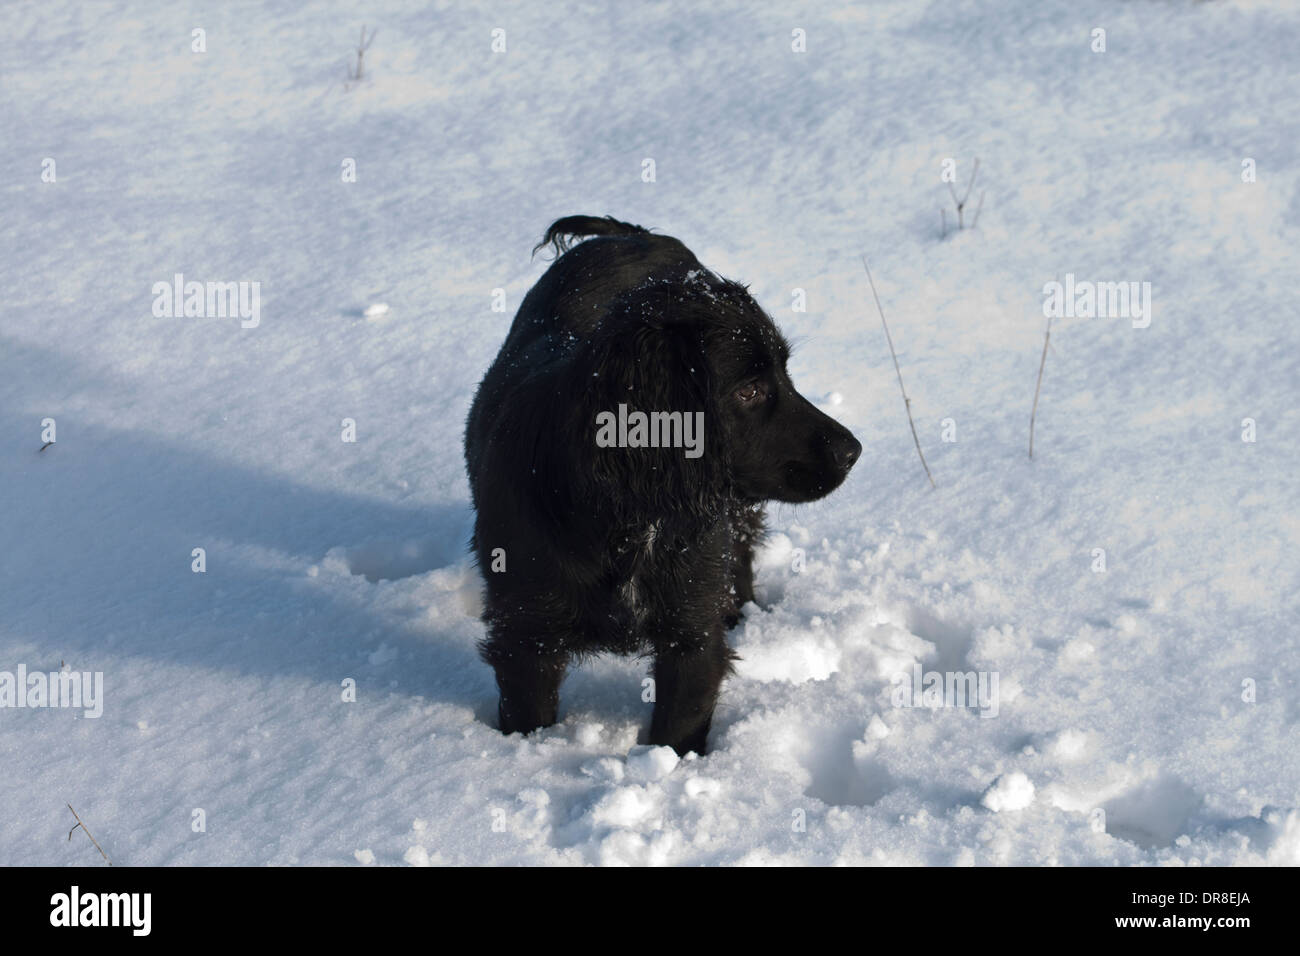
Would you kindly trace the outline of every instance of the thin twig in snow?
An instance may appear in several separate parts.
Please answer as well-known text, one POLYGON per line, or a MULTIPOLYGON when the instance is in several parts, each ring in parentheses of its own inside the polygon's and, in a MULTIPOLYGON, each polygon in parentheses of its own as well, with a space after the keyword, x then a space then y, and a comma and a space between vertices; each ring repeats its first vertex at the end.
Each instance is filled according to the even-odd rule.
MULTIPOLYGON (((964 196, 958 200, 952 181, 947 184, 958 214, 959 229, 964 229, 964 219, 963 210, 975 183, 978 174, 979 162, 978 156, 974 161, 971 178, 964 196)), ((982 208, 983 193, 980 202, 982 208)), ((978 218, 978 210, 975 217, 978 218)), ((974 221, 971 226, 974 227, 974 221)))
POLYGON ((107 862, 109 866, 112 866, 111 861, 104 852, 102 848, 88 830, 74 809, 67 803, 68 808, 72 812, 78 823, 69 831, 68 838, 69 842, 76 829, 81 828, 87 835, 96 848, 107 862))
POLYGON ((349 78, 355 81, 359 81, 364 78, 364 70, 363 63, 364 55, 373 41, 376 34, 377 30, 371 33, 368 40, 366 34, 366 28, 363 24, 357 50, 357 63, 355 73, 349 73, 349 78))
POLYGON ((934 481, 923 454, 914 422, 910 409, 910 399, 906 394, 901 376, 901 371, 884 314, 865 255, 863 261, 869 281, 891 352, 907 413, 911 430, 919 457, 931 486, 935 487, 934 481))
POLYGON ((1044 345, 1041 357, 1031 416, 1029 446, 1029 457, 1032 461, 1033 451, 1035 418, 1046 358, 1050 341, 1050 330, 1052 317, 1049 316, 1046 332, 1044 345))

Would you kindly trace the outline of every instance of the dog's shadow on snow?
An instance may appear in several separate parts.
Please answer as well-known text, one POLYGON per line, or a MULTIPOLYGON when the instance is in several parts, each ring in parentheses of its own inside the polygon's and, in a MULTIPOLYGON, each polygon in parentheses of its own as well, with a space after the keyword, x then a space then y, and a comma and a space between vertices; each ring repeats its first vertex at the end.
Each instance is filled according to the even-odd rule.
POLYGON ((172 665, 267 677, 300 675, 338 690, 341 679, 369 674, 384 691, 461 704, 482 715, 495 699, 491 672, 478 660, 462 621, 442 632, 442 622, 425 616, 418 626, 394 628, 394 616, 376 614, 350 583, 398 577, 465 562, 471 517, 469 505, 409 505, 314 487, 292 476, 257 470, 203 450, 201 433, 189 442, 98 424, 113 419, 112 408, 97 408, 93 422, 77 414, 78 391, 89 386, 129 400, 131 383, 58 353, 0 338, 15 378, 0 388, 0 481, 5 500, 0 549, 0 609, 7 637, 29 657, 28 669, 57 668, 62 660, 77 669, 101 670, 106 657, 146 658, 172 665), (353 573, 332 582, 304 574, 304 558, 316 564, 340 546, 353 573), (57 421, 57 442, 41 451, 42 418, 57 421), (206 549, 206 572, 192 571, 194 548, 206 549))

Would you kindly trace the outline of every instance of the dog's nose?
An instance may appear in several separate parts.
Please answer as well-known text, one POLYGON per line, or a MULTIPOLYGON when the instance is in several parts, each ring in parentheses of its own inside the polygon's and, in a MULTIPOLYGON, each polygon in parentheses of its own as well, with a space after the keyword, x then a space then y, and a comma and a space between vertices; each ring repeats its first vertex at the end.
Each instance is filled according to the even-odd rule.
POLYGON ((832 456, 835 463, 843 472, 847 474, 859 457, 862 451, 862 447, 859 441, 850 434, 832 441, 832 456))

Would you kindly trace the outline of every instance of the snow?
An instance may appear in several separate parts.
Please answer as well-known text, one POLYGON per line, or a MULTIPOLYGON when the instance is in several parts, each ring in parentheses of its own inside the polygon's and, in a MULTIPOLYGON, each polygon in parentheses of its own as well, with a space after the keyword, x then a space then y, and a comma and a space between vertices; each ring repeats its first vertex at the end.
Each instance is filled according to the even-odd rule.
POLYGON ((1023 810, 1033 803, 1036 789, 1024 772, 1016 771, 998 778, 980 800, 981 804, 994 813, 1023 810))
POLYGON ((168 9, 126 2, 13 4, 0 96, 0 272, 7 295, 0 309, 0 671, 103 673, 103 709, 0 708, 0 864, 99 864, 89 841, 68 838, 70 802, 116 864, 1001 864, 1204 865, 1300 863, 1300 579, 1300 424, 1296 249, 1300 219, 1299 11, 1290 2, 891 2, 791 7, 757 3, 481 6, 456 3, 251 3, 168 9), (844 487, 822 503, 773 507, 756 597, 730 639, 743 659, 719 702, 708 755, 679 761, 645 744, 644 661, 598 658, 569 675, 557 725, 527 738, 496 733, 494 680, 476 655, 480 584, 465 547, 472 522, 460 443, 467 406, 521 299, 547 265, 527 253, 553 218, 607 213, 678 236, 715 272, 745 283, 798 345, 790 369, 807 395, 855 431, 866 451, 844 487), (1026 456, 1030 404, 1044 340, 1043 287, 1070 274, 1091 282, 1151 282, 1150 326, 1121 317, 1053 319, 1032 460, 1026 456), (152 287, 179 274, 196 282, 259 282, 259 320, 154 315, 152 287), (860 258, 869 256, 936 489, 925 483, 860 258), (953 157, 962 189, 980 158, 978 227, 958 231, 940 166, 953 157), (998 675, 997 716, 951 703, 949 676, 998 675), (362 81, 345 86, 348 55, 362 20, 377 31, 362 81), (940 675, 939 698, 894 706, 915 673, 940 675))
POLYGON ((631 779, 647 782, 658 781, 670 774, 679 762, 679 757, 670 747, 658 746, 638 746, 629 751, 626 757, 626 769, 631 779))

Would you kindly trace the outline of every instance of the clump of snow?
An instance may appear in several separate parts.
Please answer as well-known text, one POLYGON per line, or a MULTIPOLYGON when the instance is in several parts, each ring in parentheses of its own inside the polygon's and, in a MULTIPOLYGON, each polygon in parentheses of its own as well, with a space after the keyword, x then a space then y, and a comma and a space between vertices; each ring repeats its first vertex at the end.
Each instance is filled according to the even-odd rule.
POLYGON ((1082 758, 1085 754, 1089 745, 1089 738, 1086 732, 1074 729, 1066 729, 1056 734, 1051 743, 1051 750, 1055 757, 1063 762, 1071 762, 1082 758))
POLYGON ((1300 866, 1300 811, 1292 810, 1285 812, 1273 808, 1264 817, 1273 834, 1273 841, 1267 857, 1267 864, 1277 866, 1300 866))
POLYGON ((741 656, 735 667, 738 673, 751 680, 764 681, 784 680, 798 683, 810 680, 824 680, 838 670, 842 652, 833 637, 823 630, 783 627, 769 621, 761 624, 751 620, 746 623, 743 637, 735 643, 741 656))
POLYGON ((598 801, 591 815, 592 823, 597 826, 604 826, 630 828, 635 827, 656 810, 656 802, 653 796, 642 787, 628 786, 612 790, 598 801))
POLYGON ((596 760, 584 762, 579 768, 582 773, 599 781, 617 783, 622 781, 627 771, 626 763, 613 757, 603 757, 596 760))
POLYGON ((683 787, 683 792, 689 797, 693 798, 710 796, 719 793, 722 788, 721 783, 715 779, 696 776, 687 779, 683 787))
POLYGON ((1034 800, 1035 787, 1024 773, 1017 771, 1000 776, 981 798, 981 804, 996 813, 1026 809, 1034 800))
POLYGON ((604 728, 603 724, 596 722, 581 722, 575 730, 574 739, 578 745, 585 748, 593 748, 599 745, 604 728))
POLYGON ((431 857, 428 851, 424 846, 410 846, 403 855, 403 860, 409 865, 415 867, 427 867, 433 865, 431 857))
POLYGON ((629 779, 640 782, 652 782, 660 779, 672 772, 679 762, 679 757, 672 748, 664 746, 639 746, 633 748, 628 754, 626 762, 629 779))
POLYGON ((866 738, 872 740, 882 740, 889 735, 890 731, 889 727, 881 718, 878 714, 873 714, 866 729, 866 738))

